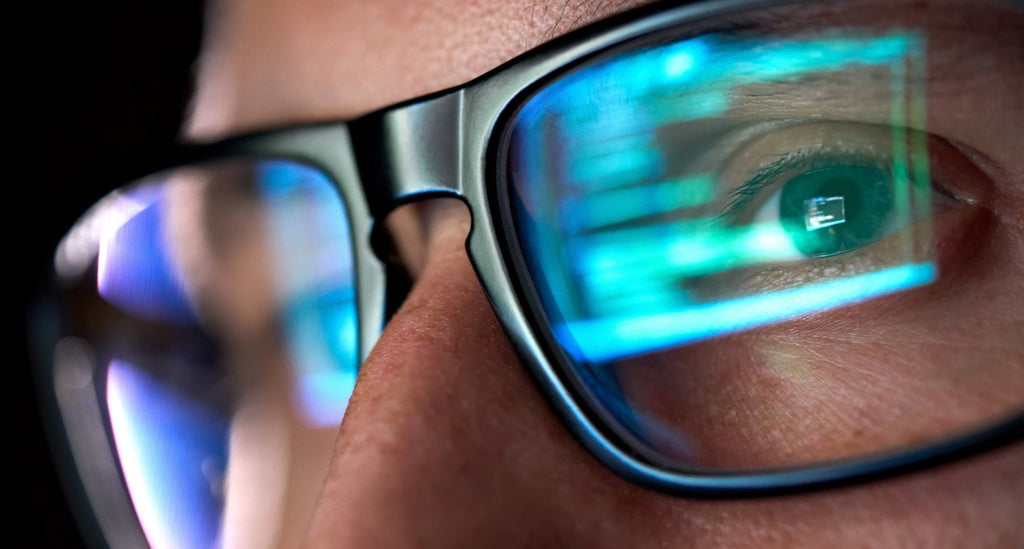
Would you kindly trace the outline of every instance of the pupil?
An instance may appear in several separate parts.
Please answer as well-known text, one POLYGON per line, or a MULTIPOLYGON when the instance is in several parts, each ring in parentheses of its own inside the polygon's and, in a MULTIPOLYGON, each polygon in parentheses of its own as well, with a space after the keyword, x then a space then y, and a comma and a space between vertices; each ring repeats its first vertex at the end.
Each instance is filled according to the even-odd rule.
POLYGON ((882 169, 860 166, 838 166, 814 170, 797 176, 788 181, 782 189, 779 216, 785 230, 795 246, 802 253, 813 258, 844 253, 869 244, 879 238, 891 211, 893 199, 889 176, 882 169))

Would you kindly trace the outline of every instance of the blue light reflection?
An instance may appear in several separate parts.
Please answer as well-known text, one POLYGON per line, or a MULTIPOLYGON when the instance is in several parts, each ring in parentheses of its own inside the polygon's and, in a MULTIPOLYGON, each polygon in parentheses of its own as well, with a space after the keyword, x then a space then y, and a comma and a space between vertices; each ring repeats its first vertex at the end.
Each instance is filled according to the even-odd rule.
POLYGON ((219 547, 224 472, 227 462, 228 423, 212 410, 168 384, 127 362, 115 360, 110 363, 107 381, 107 402, 113 434, 129 492, 148 541, 156 549, 187 547, 219 547))
POLYGON ((745 330, 815 312, 830 310, 887 294, 930 283, 936 278, 937 271, 933 263, 906 265, 869 273, 766 294, 713 303, 694 305, 672 311, 582 320, 553 326, 556 336, 566 349, 581 349, 582 355, 574 358, 597 363, 629 357, 745 330))
POLYGON ((283 326, 296 377, 296 401, 306 420, 315 426, 337 425, 342 420, 355 383, 359 363, 352 241, 347 215, 338 192, 324 174, 305 166, 289 162, 263 162, 258 165, 259 181, 268 205, 268 230, 274 262, 274 270, 283 300, 283 326))
POLYGON ((110 303, 129 313, 142 318, 177 323, 188 323, 194 321, 194 315, 186 297, 179 266, 176 262, 165 232, 165 184, 156 184, 137 187, 123 193, 104 211, 97 260, 97 286, 99 294, 110 303))

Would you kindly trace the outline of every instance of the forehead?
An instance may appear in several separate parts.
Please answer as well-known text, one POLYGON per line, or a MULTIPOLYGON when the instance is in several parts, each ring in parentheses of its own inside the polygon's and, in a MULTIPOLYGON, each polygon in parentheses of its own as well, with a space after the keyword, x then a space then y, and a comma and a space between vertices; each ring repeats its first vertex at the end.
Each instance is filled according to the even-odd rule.
POLYGON ((206 135, 285 122, 349 117, 393 103, 463 83, 552 38, 599 19, 646 3, 650 0, 583 2, 571 0, 380 0, 223 0, 213 6, 190 131, 194 134, 206 135))
MULTIPOLYGON (((461 84, 546 41, 597 20, 650 2, 646 0, 594 1, 554 0, 375 0, 371 2, 342 0, 221 0, 212 7, 189 134, 208 137, 278 124, 352 117, 394 103, 461 84)), ((864 0, 855 2, 809 2, 750 16, 746 22, 774 30, 798 30, 809 25, 892 26, 908 24, 928 26, 930 33, 949 36, 948 44, 960 44, 957 34, 988 42, 1006 39, 998 34, 977 31, 998 24, 998 6, 1013 2, 993 0, 961 1, 864 0)), ((968 68, 976 64, 931 50, 929 63, 968 68)), ((1012 57, 1016 50, 995 43, 979 45, 1002 51, 1012 57)), ((976 84, 959 77, 957 87, 976 84)))

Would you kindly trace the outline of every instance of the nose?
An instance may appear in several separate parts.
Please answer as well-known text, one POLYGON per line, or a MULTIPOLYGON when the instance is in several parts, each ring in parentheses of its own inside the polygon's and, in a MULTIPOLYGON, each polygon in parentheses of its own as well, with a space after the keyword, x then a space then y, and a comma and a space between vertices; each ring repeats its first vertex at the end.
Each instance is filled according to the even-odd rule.
POLYGON ((606 519, 638 513, 632 504, 637 489, 603 469, 573 440, 546 405, 514 353, 482 291, 463 247, 470 219, 463 205, 452 200, 430 229, 425 264, 406 301, 392 319, 362 369, 341 430, 327 479, 306 541, 313 547, 463 547, 552 546, 623 547, 606 519), (588 522, 587 517, 607 517, 601 522, 588 522), (571 516, 583 506, 587 512, 571 516))

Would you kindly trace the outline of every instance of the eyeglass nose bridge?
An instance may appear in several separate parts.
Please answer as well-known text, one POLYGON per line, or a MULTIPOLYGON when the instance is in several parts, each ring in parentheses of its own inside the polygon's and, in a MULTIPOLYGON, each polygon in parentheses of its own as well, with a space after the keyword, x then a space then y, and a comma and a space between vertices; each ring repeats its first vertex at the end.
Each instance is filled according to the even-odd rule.
POLYGON ((373 113, 351 123, 349 129, 359 174, 373 219, 382 220, 393 210, 401 205, 431 198, 444 197, 458 198, 464 201, 462 163, 464 154, 462 141, 464 90, 455 90, 412 103, 373 113))

